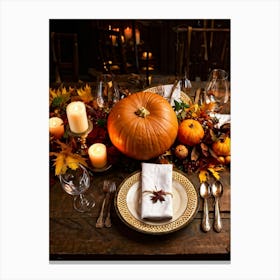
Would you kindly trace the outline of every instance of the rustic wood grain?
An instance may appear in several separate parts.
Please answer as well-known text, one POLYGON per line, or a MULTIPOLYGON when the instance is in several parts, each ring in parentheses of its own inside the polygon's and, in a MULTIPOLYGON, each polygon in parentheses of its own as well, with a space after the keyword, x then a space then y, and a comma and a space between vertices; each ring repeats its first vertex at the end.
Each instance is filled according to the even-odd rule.
MULTIPOLYGON (((205 233, 201 230, 202 204, 202 200, 200 199, 198 213, 192 222, 184 228, 173 233, 155 236, 141 233, 129 228, 119 219, 113 205, 111 210, 112 222, 112 228, 95 229, 96 220, 98 216, 104 194, 102 190, 102 183, 105 178, 114 178, 118 186, 128 174, 122 173, 119 170, 113 169, 108 172, 103 174, 94 174, 91 179, 91 187, 89 191, 94 194, 96 201, 96 205, 90 213, 79 213, 72 208, 73 198, 63 191, 57 179, 52 180, 50 187, 50 197, 49 246, 50 260, 130 260, 134 259, 145 260, 167 259, 170 260, 230 260, 230 174, 229 170, 223 172, 221 180, 224 186, 224 193, 221 199, 221 214, 223 225, 223 229, 221 233, 217 233, 211 229, 209 233, 205 233)), ((197 189, 199 189, 199 182, 196 174, 188 176, 197 189)), ((211 225, 213 225, 213 198, 209 202, 211 225)))

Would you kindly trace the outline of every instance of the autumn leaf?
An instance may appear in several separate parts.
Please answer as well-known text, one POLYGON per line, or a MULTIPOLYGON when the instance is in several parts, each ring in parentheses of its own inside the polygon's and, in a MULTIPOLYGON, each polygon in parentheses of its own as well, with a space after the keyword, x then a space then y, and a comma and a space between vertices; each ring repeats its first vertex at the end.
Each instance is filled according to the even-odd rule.
POLYGON ((65 159, 66 165, 72 169, 72 170, 76 170, 77 169, 79 165, 78 163, 79 163, 73 156, 69 155, 67 155, 65 159))
POLYGON ((198 159, 200 155, 200 154, 196 146, 194 146, 191 153, 191 160, 194 161, 198 160, 198 159))
POLYGON ((174 104, 173 108, 174 110, 177 114, 177 118, 180 120, 182 120, 186 118, 186 111, 188 107, 189 109, 189 105, 183 102, 179 102, 175 100, 174 99, 174 104))
POLYGON ((209 153, 208 152, 208 146, 206 144, 202 143, 200 144, 202 153, 205 157, 208 157, 209 153))
POLYGON ((93 97, 91 92, 91 88, 87 83, 86 86, 83 88, 77 89, 77 92, 79 96, 83 102, 88 103, 93 100, 93 97))
POLYGON ((55 89, 51 89, 50 87, 49 94, 49 98, 50 96, 49 103, 52 108, 61 107, 65 104, 67 103, 70 98, 70 92, 67 91, 65 87, 62 88, 55 89))
POLYGON ((152 195, 151 199, 153 202, 154 203, 155 203, 159 200, 161 202, 165 201, 164 195, 166 195, 166 193, 162 190, 158 191, 153 191, 153 197, 152 195))
POLYGON ((207 112, 207 111, 210 112, 214 110, 216 105, 214 102, 209 102, 211 103, 205 103, 201 106, 201 110, 207 112))
POLYGON ((216 167, 215 165, 214 170, 220 172, 218 171, 223 171, 224 170, 224 166, 220 165, 217 166, 216 167))
POLYGON ((194 112, 198 112, 200 107, 199 106, 198 104, 194 104, 192 107, 192 111, 194 112))
POLYGON ((57 157, 56 157, 54 165, 55 165, 55 174, 57 175, 61 173, 65 173, 66 169, 65 172, 63 168, 65 163, 64 161, 64 157, 63 154, 57 154, 57 157))
POLYGON ((209 129, 209 131, 211 138, 212 142, 214 142, 218 140, 218 139, 213 130, 211 129, 209 129))
POLYGON ((164 156, 168 156, 172 155, 172 154, 171 150, 167 150, 163 155, 164 156))
POLYGON ((209 152, 212 157, 216 159, 218 159, 218 157, 214 151, 210 148, 209 147, 209 152))
POLYGON ((81 164, 85 166, 87 166, 86 160, 81 156, 79 154, 73 153, 72 152, 72 148, 58 140, 57 139, 57 143, 60 145, 61 151, 59 152, 50 152, 50 156, 55 156, 54 162, 55 170, 55 175, 57 175, 64 174, 67 170, 69 168, 76 170, 77 169, 79 164, 81 164))
POLYGON ((208 167, 208 169, 214 177, 215 179, 219 180, 220 179, 220 175, 219 174, 214 168, 208 167))
POLYGON ((186 109, 184 108, 189 108, 189 105, 183 102, 179 102, 175 100, 174 99, 174 104, 173 109, 176 111, 180 111, 186 109))
POLYGON ((207 170, 200 170, 199 173, 199 179, 201 183, 204 182, 206 182, 208 178, 208 174, 207 170))

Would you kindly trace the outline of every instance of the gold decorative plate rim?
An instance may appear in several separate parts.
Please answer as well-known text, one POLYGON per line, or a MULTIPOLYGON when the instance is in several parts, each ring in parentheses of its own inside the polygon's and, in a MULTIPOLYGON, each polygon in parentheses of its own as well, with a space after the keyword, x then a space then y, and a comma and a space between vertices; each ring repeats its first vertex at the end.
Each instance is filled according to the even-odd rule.
POLYGON ((192 182, 190 181, 184 173, 178 170, 173 170, 172 176, 173 180, 178 181, 186 192, 187 197, 187 201, 185 209, 181 215, 177 219, 158 224, 153 224, 146 222, 142 219, 138 219, 131 213, 127 204, 127 196, 130 189, 134 184, 140 181, 141 177, 141 171, 137 171, 128 176, 120 185, 117 190, 114 202, 116 211, 119 217, 126 225, 135 230, 144 233, 156 235, 169 233, 174 232, 184 227, 190 223, 194 218, 197 213, 198 209, 198 194, 196 189, 192 182))
MULTIPOLYGON (((191 104, 192 102, 190 96, 186 93, 182 91, 180 91, 180 97, 181 101, 185 102, 183 103, 191 104)), ((147 88, 142 91, 146 92, 149 92, 158 93, 160 88, 165 87, 163 86, 168 86, 166 85, 157 85, 159 86, 155 86, 148 88, 147 88)), ((169 84, 168 84, 169 86, 171 85, 169 84)))

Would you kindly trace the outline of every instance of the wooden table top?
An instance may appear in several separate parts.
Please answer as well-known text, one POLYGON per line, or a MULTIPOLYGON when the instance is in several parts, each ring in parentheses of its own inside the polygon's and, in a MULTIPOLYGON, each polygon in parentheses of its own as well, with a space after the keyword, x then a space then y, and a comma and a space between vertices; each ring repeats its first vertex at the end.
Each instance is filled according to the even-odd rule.
MULTIPOLYGON (((112 224, 112 228, 96 228, 95 226, 104 196, 102 189, 103 180, 109 178, 113 180, 119 185, 130 173, 122 173, 115 166, 112 169, 102 174, 95 174, 91 176, 91 186, 88 192, 92 192, 96 201, 95 207, 89 213, 79 213, 73 209, 73 198, 64 191, 56 177, 50 187, 50 260, 152 260, 160 260, 164 259, 173 260, 230 260, 230 174, 229 170, 225 170, 221 175, 221 181, 224 187, 224 193, 220 201, 220 205, 223 228, 220 233, 216 233, 212 228, 207 234, 201 230, 202 208, 203 203, 201 198, 199 198, 199 210, 192 222, 185 227, 175 232, 156 236, 147 234, 141 233, 130 228, 120 220, 113 205, 111 209, 112 224)), ((186 175, 198 190, 200 184, 198 178, 197 174, 186 175)), ((214 222, 213 203, 213 199, 209 199, 210 217, 210 222, 212 227, 214 222)))
MULTIPOLYGON (((223 226, 222 232, 218 233, 213 230, 214 216, 213 206, 214 200, 210 197, 209 204, 211 230, 205 233, 201 228, 203 201, 199 196, 199 206, 198 211, 193 220, 187 226, 172 233, 157 235, 153 235, 141 233, 127 226, 118 216, 114 204, 111 208, 112 228, 96 228, 95 224, 98 218, 104 196, 102 188, 104 179, 110 179, 115 181, 118 187, 131 173, 118 166, 114 166, 104 173, 91 173, 91 186, 88 191, 94 195, 96 202, 95 206, 89 213, 80 213, 73 209, 73 198, 64 191, 61 186, 58 177, 54 177, 53 172, 50 172, 50 182, 49 245, 49 256, 50 260, 230 260, 230 178, 230 169, 221 172, 221 181, 224 187, 224 192, 220 202, 220 207, 223 226)), ((199 193, 199 181, 198 174, 185 174, 193 184, 199 193)), ((204 84, 194 82, 192 91, 190 95, 193 97, 195 89, 204 84)))

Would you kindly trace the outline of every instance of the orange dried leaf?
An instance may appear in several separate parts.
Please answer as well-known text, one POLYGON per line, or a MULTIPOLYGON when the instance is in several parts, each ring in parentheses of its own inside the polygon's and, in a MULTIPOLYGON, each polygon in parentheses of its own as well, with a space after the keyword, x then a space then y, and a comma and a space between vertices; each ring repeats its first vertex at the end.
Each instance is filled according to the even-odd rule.
POLYGON ((197 148, 195 147, 197 146, 194 146, 191 153, 191 160, 195 161, 198 160, 198 159, 200 155, 200 154, 197 148))
POLYGON ((213 102, 209 102, 211 103, 205 103, 201 106, 201 110, 206 112, 209 111, 213 111, 215 108, 216 104, 213 102))

